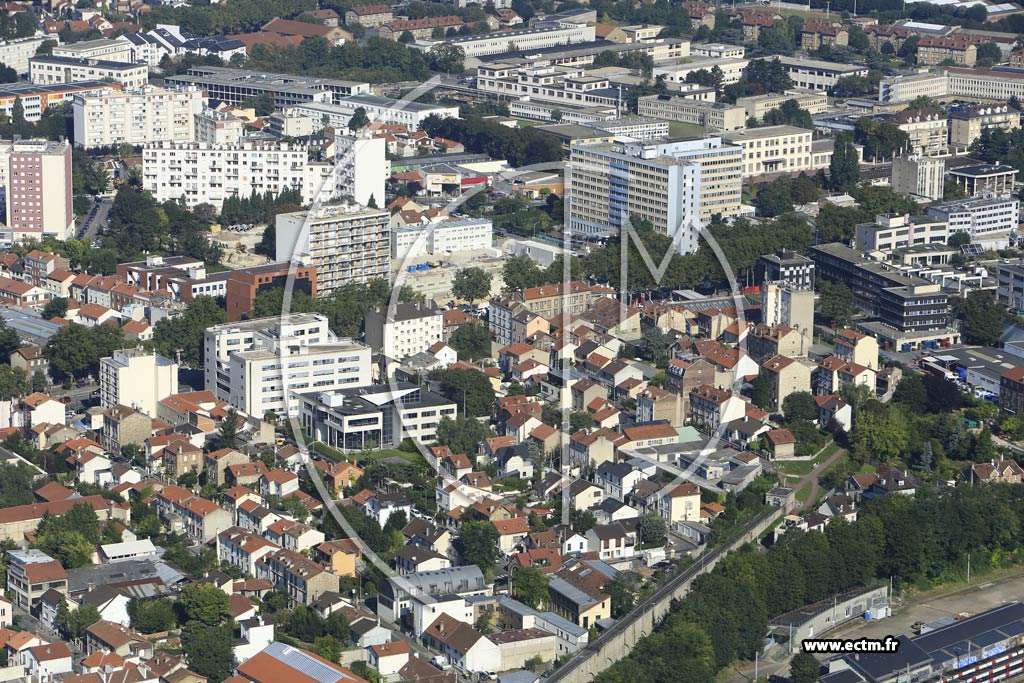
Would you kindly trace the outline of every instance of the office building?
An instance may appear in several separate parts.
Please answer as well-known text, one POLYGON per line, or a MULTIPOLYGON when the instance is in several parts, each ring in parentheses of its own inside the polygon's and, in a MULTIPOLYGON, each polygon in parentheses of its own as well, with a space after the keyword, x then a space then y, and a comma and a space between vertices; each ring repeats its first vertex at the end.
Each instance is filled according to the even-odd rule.
POLYGON ((443 311, 432 305, 422 305, 418 303, 399 303, 381 310, 371 310, 365 316, 365 337, 367 344, 377 351, 381 352, 389 359, 402 360, 412 355, 425 351, 443 339, 443 311))
POLYGON ((134 61, 132 53, 131 44, 117 39, 98 39, 53 46, 51 54, 56 57, 66 57, 87 60, 104 60, 114 62, 130 63, 134 61))
POLYGON ((394 448, 406 438, 425 445, 435 440, 437 425, 442 417, 455 419, 457 407, 456 403, 413 384, 400 382, 387 385, 360 386, 355 388, 296 394, 299 410, 299 420, 311 438, 343 450, 360 450, 364 448, 394 448))
POLYGON ((433 115, 443 118, 459 118, 459 110, 458 106, 452 106, 406 101, 366 94, 356 94, 336 103, 324 102, 311 102, 292 105, 284 113, 296 113, 310 117, 318 129, 325 126, 346 131, 349 122, 357 109, 362 108, 370 121, 376 123, 405 125, 410 130, 417 130, 426 118, 433 115))
POLYGON ((1024 263, 1020 262, 1013 263, 1000 263, 998 267, 997 286, 996 294, 999 301, 1007 305, 1011 310, 1016 311, 1024 310, 1024 263))
POLYGON ((661 94, 640 97, 638 101, 638 115, 704 126, 707 132, 730 131, 744 129, 746 120, 745 108, 739 106, 698 100, 685 95, 661 94))
POLYGON ((236 321, 249 314, 253 309, 256 297, 261 293, 276 288, 285 289, 290 276, 292 293, 301 293, 315 298, 317 292, 316 267, 300 267, 287 262, 281 262, 230 270, 225 287, 225 302, 229 321, 236 321))
POLYGON ((120 405, 127 406, 155 418, 159 402, 168 396, 178 393, 178 364, 158 354, 137 349, 116 350, 111 357, 100 359, 100 406, 110 409, 120 405))
POLYGON ((977 197, 985 195, 1008 196, 1014 192, 1017 170, 1011 166, 1000 164, 975 164, 977 165, 961 166, 945 172, 949 179, 964 189, 968 197, 977 197))
POLYGON ((789 89, 780 94, 771 94, 743 97, 736 99, 736 105, 744 108, 746 117, 763 120, 768 113, 780 107, 786 102, 792 100, 796 101, 800 108, 813 115, 825 113, 827 109, 827 96, 825 92, 796 89, 789 89))
POLYGON ((371 382, 371 351, 367 346, 348 339, 339 339, 330 332, 326 317, 316 314, 289 314, 284 316, 221 324, 204 331, 204 380, 206 389, 250 415, 263 416, 269 409, 280 415, 295 414, 296 404, 288 399, 291 391, 322 391, 343 387, 364 386, 371 382))
POLYGON ((15 240, 50 236, 63 240, 72 235, 73 227, 71 167, 71 145, 67 142, 58 142, 36 139, 13 141, 0 141, 0 183, 3 187, 6 204, 6 222, 15 240))
POLYGON ((761 256, 757 267, 757 282, 762 283, 767 281, 776 282, 784 282, 791 286, 802 289, 812 287, 814 282, 814 262, 807 257, 796 252, 783 249, 773 254, 761 256))
POLYGON ((1005 103, 994 104, 975 104, 950 108, 949 115, 949 143, 954 149, 967 148, 986 131, 1001 130, 1008 132, 1021 127, 1021 112, 1005 103))
POLYGON ((462 47, 466 57, 478 57, 509 52, 540 49, 595 41, 596 29, 595 24, 562 22, 548 23, 527 29, 503 31, 474 36, 463 36, 450 39, 445 42, 462 47))
POLYGON ((29 60, 36 55, 39 48, 46 40, 54 40, 52 36, 42 35, 4 41, 0 41, 0 62, 16 71, 19 76, 26 76, 29 72, 29 60))
POLYGON ((846 64, 806 59, 802 57, 792 57, 783 56, 776 58, 785 68, 793 83, 794 87, 810 90, 821 91, 827 91, 834 87, 840 78, 852 76, 866 77, 869 71, 868 67, 862 65, 846 64))
POLYGON ((858 224, 855 229, 855 244, 857 249, 863 252, 878 251, 886 252, 911 246, 946 242, 949 235, 948 226, 944 221, 932 216, 912 216, 901 214, 883 214, 877 216, 874 223, 858 224))
POLYGON ((146 65, 112 61, 42 55, 30 58, 30 81, 36 84, 63 84, 107 79, 121 84, 124 89, 133 90, 141 88, 148 83, 148 69, 146 65))
POLYGON ((277 110, 287 106, 308 102, 339 103, 353 95, 370 93, 370 85, 366 83, 253 71, 222 67, 196 66, 190 68, 183 74, 168 77, 164 80, 170 84, 194 85, 206 91, 209 98, 236 105, 249 98, 264 95, 272 97, 277 110))
POLYGON ((389 174, 386 156, 386 141, 382 138, 359 137, 335 135, 335 166, 334 170, 335 196, 349 198, 356 203, 365 206, 375 205, 385 206, 385 182, 389 174))
POLYGON ((87 149, 104 146, 115 146, 120 144, 141 145, 157 142, 192 142, 196 137, 196 115, 203 111, 203 92, 194 87, 173 90, 152 86, 147 86, 137 91, 110 90, 95 94, 75 96, 73 109, 75 146, 87 149))
POLYGON ((309 152, 307 147, 285 143, 245 142, 231 145, 161 142, 146 147, 143 151, 143 187, 159 201, 180 200, 189 208, 207 202, 219 210, 227 197, 249 197, 252 193, 277 195, 286 190, 299 190, 303 204, 311 204, 327 189, 328 196, 333 187, 330 183, 333 164, 308 161, 309 152))
POLYGON ((893 157, 891 183, 895 191, 911 198, 926 201, 941 201, 943 197, 945 178, 945 158, 928 157, 916 153, 893 157))
POLYGON ((443 256, 458 252, 486 250, 493 246, 493 226, 491 220, 480 218, 464 218, 432 223, 428 225, 415 225, 404 227, 394 227, 391 231, 391 259, 398 260, 420 258, 426 256, 443 256))
POLYGON ((278 215, 276 219, 276 260, 294 262, 316 267, 318 294, 324 297, 343 285, 363 283, 376 279, 388 280, 390 273, 390 215, 387 211, 367 208, 356 204, 330 204, 309 210, 278 215))
POLYGON ((950 87, 950 80, 946 72, 941 73, 929 73, 895 76, 884 79, 879 82, 879 101, 885 103, 909 102, 920 97, 938 98, 948 96, 950 87))
POLYGON ((633 214, 651 221, 657 231, 674 236, 679 254, 696 250, 699 225, 709 221, 712 215, 734 216, 739 212, 741 185, 741 147, 723 144, 721 138, 704 138, 654 141, 641 143, 584 144, 572 146, 566 184, 569 201, 569 224, 574 231, 597 234, 620 230, 633 214))
POLYGON ((742 148, 742 172, 744 177, 775 173, 794 173, 812 170, 811 130, 789 126, 770 126, 726 133, 722 136, 723 141, 742 148))
POLYGON ((1016 231, 1019 223, 1019 200, 1007 197, 981 197, 943 203, 931 206, 926 210, 929 215, 947 223, 950 236, 962 232, 969 233, 972 242, 980 243, 995 249, 1006 248, 1010 232, 1016 231))
POLYGON ((669 122, 665 120, 651 117, 633 116, 627 116, 621 118, 594 122, 589 124, 590 127, 614 136, 623 136, 641 140, 651 140, 666 137, 669 133, 669 122))

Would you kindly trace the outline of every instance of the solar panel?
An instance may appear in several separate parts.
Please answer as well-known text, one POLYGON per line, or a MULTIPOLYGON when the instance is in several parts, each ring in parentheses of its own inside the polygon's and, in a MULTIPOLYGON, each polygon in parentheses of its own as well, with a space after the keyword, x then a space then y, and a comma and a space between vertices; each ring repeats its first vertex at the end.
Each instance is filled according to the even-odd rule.
POLYGON ((980 245, 973 243, 961 245, 961 250, 964 255, 971 256, 978 256, 983 253, 983 251, 980 245))

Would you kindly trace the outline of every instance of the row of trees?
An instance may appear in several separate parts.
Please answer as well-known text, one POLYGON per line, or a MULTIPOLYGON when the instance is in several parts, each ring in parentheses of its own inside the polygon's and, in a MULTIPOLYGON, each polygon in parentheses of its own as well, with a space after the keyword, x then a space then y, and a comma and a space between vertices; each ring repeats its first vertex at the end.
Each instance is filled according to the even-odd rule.
POLYGON ((554 137, 534 128, 512 129, 493 121, 486 120, 478 116, 471 116, 464 118, 443 118, 433 115, 423 121, 421 128, 432 137, 438 136, 460 141, 467 151, 486 153, 494 158, 505 159, 514 167, 562 161, 563 153, 560 142, 554 137))
POLYGON ((400 42, 370 36, 363 45, 351 40, 340 46, 332 46, 324 38, 307 38, 295 47, 280 47, 265 45, 255 45, 245 63, 247 68, 288 73, 325 76, 377 83, 389 83, 409 81, 425 81, 431 76, 430 65, 426 55, 400 42))

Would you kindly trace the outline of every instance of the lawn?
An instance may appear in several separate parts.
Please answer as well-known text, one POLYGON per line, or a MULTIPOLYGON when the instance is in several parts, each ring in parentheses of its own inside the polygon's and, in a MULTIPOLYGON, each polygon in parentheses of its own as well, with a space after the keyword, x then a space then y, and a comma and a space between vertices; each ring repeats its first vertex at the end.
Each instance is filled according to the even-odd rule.
POLYGON ((691 137, 704 135, 705 131, 703 126, 696 124, 690 124, 672 120, 669 124, 669 132, 671 136, 678 137, 691 137))
POLYGON ((833 442, 826 446, 812 459, 797 461, 790 461, 778 463, 778 470, 786 474, 797 475, 803 476, 809 474, 815 467, 829 458, 838 450, 839 446, 833 442))
POLYGON ((312 450, 336 462, 345 461, 351 462, 368 457, 372 462, 393 457, 397 457, 414 464, 421 462, 423 458, 418 452, 414 453, 393 449, 374 450, 367 453, 356 451, 345 453, 317 440, 311 444, 312 450))

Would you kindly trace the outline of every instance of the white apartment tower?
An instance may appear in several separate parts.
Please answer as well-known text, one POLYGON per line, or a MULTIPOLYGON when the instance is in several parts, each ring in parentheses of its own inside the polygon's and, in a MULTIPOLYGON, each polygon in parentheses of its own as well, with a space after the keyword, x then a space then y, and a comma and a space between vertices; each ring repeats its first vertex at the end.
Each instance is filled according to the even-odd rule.
POLYGON ((343 203, 323 205, 314 209, 278 215, 276 219, 276 261, 290 261, 317 268, 317 291, 319 296, 326 296, 336 289, 348 284, 368 282, 375 279, 388 279, 390 272, 390 213, 385 210, 370 209, 360 205, 343 203))
POLYGON ((158 354, 138 349, 116 350, 111 357, 100 359, 100 398, 102 407, 110 409, 118 405, 124 405, 156 418, 159 401, 178 392, 178 364, 158 354))
POLYGON ((206 389, 250 415, 262 416, 270 409, 280 415, 296 413, 297 404, 289 398, 291 392, 327 391, 332 389, 363 386, 372 383, 371 351, 367 346, 348 339, 338 339, 330 332, 326 317, 315 314, 292 314, 278 317, 218 325, 204 332, 204 377, 206 389))
POLYGON ((73 108, 75 147, 90 148, 123 144, 142 145, 158 142, 192 142, 196 136, 195 115, 202 110, 203 92, 194 86, 180 89, 169 89, 153 86, 147 86, 139 90, 127 92, 111 89, 100 93, 75 96, 73 108))
POLYGON ((382 138, 355 137, 337 135, 335 139, 335 160, 336 170, 335 197, 350 197, 357 204, 368 206, 372 203, 379 207, 385 206, 385 181, 388 175, 388 165, 386 161, 386 141, 382 138))
POLYGON ((903 195, 920 197, 927 201, 941 201, 943 197, 945 177, 945 159, 940 157, 929 157, 914 153, 893 158, 892 168, 891 183, 894 190, 903 195))

